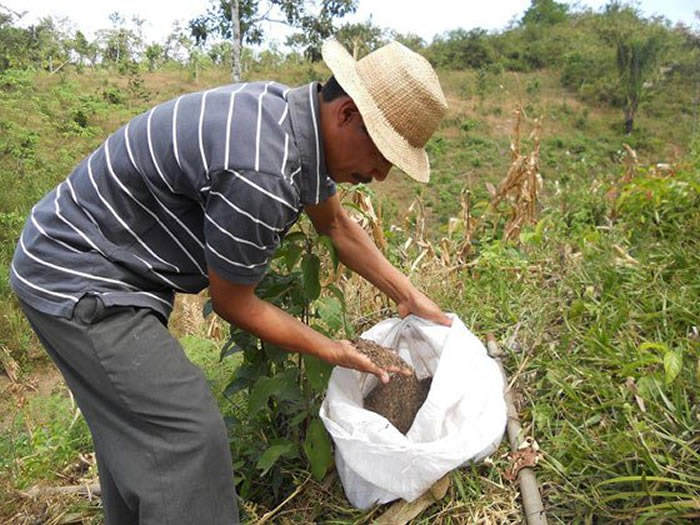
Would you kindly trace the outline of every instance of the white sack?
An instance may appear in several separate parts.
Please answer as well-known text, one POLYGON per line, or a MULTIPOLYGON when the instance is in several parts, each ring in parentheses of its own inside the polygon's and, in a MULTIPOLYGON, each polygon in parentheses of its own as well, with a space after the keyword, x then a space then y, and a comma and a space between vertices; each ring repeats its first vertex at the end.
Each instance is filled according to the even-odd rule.
POLYGON ((401 357, 413 366, 419 379, 433 376, 429 394, 406 435, 402 434, 382 416, 363 408, 363 399, 379 381, 374 375, 339 367, 333 370, 320 415, 335 444, 336 466, 348 500, 355 508, 365 509, 376 503, 386 503, 399 497, 412 502, 446 473, 468 462, 481 460, 497 449, 503 435, 506 423, 506 408, 503 393, 503 378, 495 361, 489 357, 483 344, 470 332, 456 315, 451 314, 452 327, 444 327, 411 315, 403 319, 389 319, 379 323, 364 333, 362 337, 391 348, 397 348, 401 357))

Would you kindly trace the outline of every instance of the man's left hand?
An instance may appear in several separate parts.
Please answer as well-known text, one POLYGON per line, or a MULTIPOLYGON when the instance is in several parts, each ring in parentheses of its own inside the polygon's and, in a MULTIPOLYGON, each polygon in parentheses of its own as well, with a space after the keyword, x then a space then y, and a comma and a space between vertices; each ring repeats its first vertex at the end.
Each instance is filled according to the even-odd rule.
POLYGON ((431 300, 420 291, 414 290, 409 297, 398 304, 398 312, 401 318, 405 318, 409 313, 445 326, 451 326, 452 320, 431 300))

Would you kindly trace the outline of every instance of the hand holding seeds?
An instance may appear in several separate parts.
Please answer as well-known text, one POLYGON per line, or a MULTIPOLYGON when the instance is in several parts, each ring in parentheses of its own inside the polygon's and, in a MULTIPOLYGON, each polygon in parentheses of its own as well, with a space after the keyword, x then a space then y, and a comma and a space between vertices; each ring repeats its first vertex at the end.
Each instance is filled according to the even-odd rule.
POLYGON ((390 379, 389 374, 398 373, 407 376, 413 375, 413 371, 393 350, 382 347, 370 341, 358 339, 351 341, 344 340, 338 341, 333 364, 373 374, 377 376, 382 383, 388 383, 390 379))

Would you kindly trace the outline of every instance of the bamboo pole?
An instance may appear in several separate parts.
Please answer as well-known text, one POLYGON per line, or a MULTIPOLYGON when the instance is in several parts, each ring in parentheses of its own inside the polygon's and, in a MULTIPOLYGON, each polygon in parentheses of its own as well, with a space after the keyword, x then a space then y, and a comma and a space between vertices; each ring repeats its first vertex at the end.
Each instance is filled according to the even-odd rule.
MULTIPOLYGON (((531 467, 524 467, 519 471, 518 476, 524 514, 528 525, 548 525, 534 471, 531 467)), ((521 427, 515 407, 511 390, 508 386, 508 380, 501 359, 502 354, 492 334, 487 334, 487 347, 489 355, 496 361, 503 376, 506 387, 504 394, 507 410, 507 433, 512 452, 516 452, 520 444, 521 434, 521 427)))

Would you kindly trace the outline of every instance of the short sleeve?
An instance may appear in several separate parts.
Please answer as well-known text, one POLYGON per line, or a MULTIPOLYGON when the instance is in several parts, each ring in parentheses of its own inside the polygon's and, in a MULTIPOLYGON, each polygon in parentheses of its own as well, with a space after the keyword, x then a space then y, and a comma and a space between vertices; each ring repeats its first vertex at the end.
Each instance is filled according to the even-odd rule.
POLYGON ((299 215, 298 199, 292 187, 281 177, 258 172, 221 171, 211 175, 211 186, 205 208, 204 236, 207 265, 219 275, 231 282, 242 284, 254 284, 261 280, 267 268, 270 259, 279 245, 283 236, 299 215))
POLYGON ((336 192, 336 184, 331 177, 323 173, 308 173, 302 172, 301 177, 300 185, 301 201, 303 205, 313 205, 321 203, 333 196, 336 192))
POLYGON ((321 176, 321 181, 319 191, 319 203, 325 201, 331 197, 336 194, 336 184, 334 180, 328 175, 321 176))

